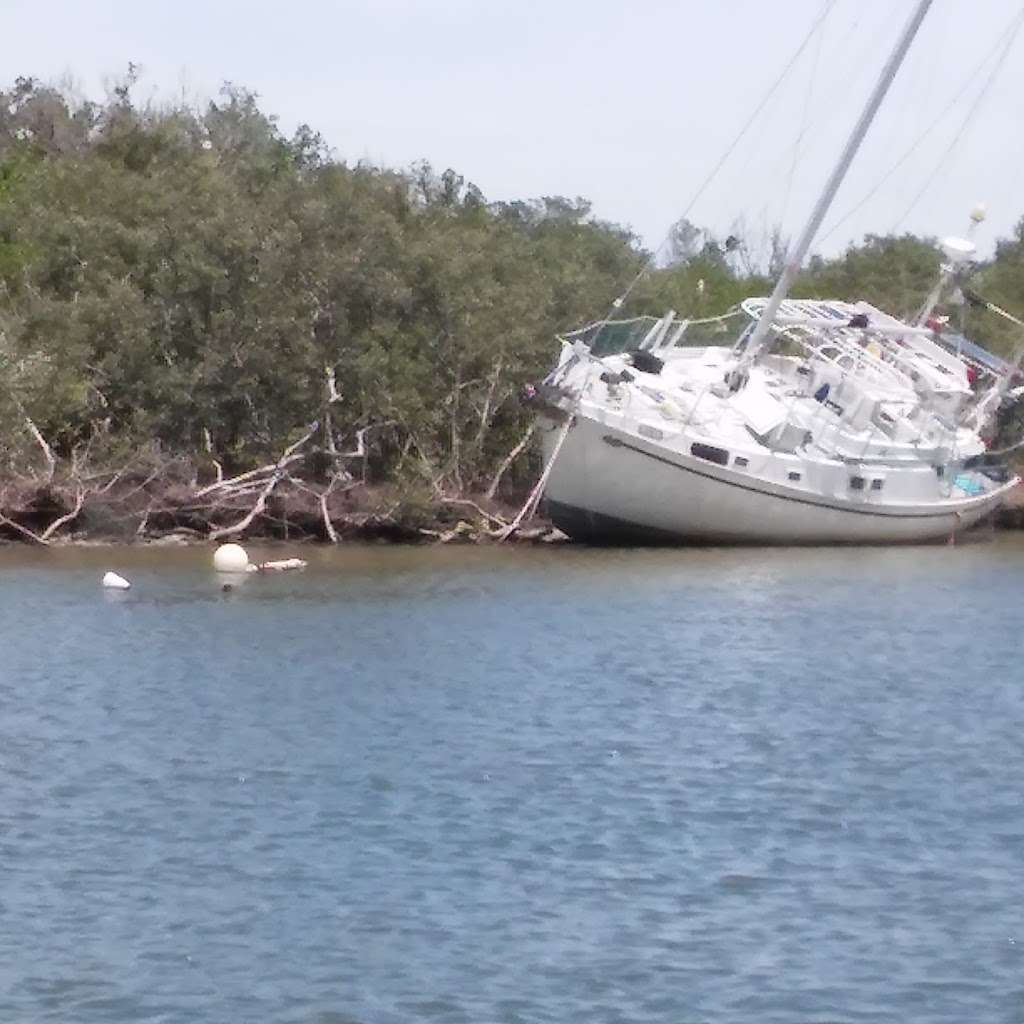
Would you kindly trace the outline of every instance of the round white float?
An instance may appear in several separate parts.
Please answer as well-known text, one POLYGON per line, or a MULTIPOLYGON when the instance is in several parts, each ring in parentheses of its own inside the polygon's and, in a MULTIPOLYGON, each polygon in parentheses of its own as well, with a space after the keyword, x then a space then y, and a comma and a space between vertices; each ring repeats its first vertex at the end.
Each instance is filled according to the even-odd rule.
POLYGON ((102 578, 102 586, 109 589, 128 590, 131 585, 129 581, 123 577, 109 570, 102 578))
POLYGON ((213 559, 215 569, 222 572, 246 572, 249 565, 249 557, 244 548, 237 544, 229 543, 218 547, 214 554, 213 559))

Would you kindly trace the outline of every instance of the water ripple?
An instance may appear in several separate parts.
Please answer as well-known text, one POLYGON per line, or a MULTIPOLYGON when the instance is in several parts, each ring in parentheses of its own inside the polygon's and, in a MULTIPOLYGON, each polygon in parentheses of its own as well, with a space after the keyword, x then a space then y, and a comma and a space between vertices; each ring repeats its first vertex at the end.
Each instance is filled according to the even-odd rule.
POLYGON ((1024 924, 1019 913, 1024 844, 1019 782, 1024 775, 1024 712, 1016 621, 1024 546, 1012 540, 954 549, 768 552, 315 551, 303 577, 248 580, 225 600, 202 552, 3 552, 0 601, 6 651, 0 675, 0 1020, 100 1022, 276 1021, 327 1024, 752 1021, 1019 1021, 1024 1019, 1024 924), (133 579, 133 590, 108 602, 96 583, 112 558, 133 579))

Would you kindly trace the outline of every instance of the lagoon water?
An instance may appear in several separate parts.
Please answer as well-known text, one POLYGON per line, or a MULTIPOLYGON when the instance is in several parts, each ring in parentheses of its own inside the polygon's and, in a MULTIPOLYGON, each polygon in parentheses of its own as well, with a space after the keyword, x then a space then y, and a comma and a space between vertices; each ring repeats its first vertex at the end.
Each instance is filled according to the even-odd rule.
POLYGON ((0 1021, 302 1022, 332 1024, 608 1022, 1024 1021, 1024 600, 1024 542, 1008 536, 954 548, 646 551, 345 548, 312 550, 305 574, 248 579, 224 593, 204 550, 0 550, 0 1021), (98 579, 108 567, 131 578, 130 592, 103 592, 98 579))

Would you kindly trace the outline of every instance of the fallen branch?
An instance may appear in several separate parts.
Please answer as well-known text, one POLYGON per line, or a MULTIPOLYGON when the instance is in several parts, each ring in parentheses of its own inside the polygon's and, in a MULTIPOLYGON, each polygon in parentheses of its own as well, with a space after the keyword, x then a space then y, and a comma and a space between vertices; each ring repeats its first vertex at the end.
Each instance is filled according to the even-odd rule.
POLYGON ((469 499, 443 497, 441 500, 443 504, 448 505, 468 507, 473 509, 482 517, 492 523, 496 524, 500 527, 506 527, 509 525, 507 520, 496 514, 487 511, 477 503, 469 499))
POLYGON ((50 523, 40 536, 42 543, 47 544, 49 540, 61 527, 77 518, 82 508, 85 499, 86 493, 85 489, 79 486, 76 491, 76 498, 74 508, 69 512, 50 523))
POLYGON ((33 421, 28 415, 23 413, 27 428, 34 438, 42 450, 48 466, 48 470, 46 478, 47 483, 51 483, 55 475, 57 460, 51 448, 33 421))
MULTIPOLYGON (((324 527, 329 540, 333 544, 339 543, 339 538, 330 516, 328 505, 328 499, 338 482, 338 477, 333 474, 326 489, 318 491, 292 476, 288 477, 289 482, 302 491, 315 497, 318 502, 324 527)), ((356 484, 351 484, 344 490, 351 490, 356 484)))
POLYGON ((512 450, 503 459, 485 494, 486 499, 493 499, 504 475, 518 457, 525 449, 529 443, 536 429, 536 424, 532 422, 524 435, 512 450))
MULTIPOLYGON (((286 448, 277 462, 271 467, 272 475, 264 486, 250 512, 237 523, 211 531, 209 535, 210 540, 239 533, 247 528, 264 510, 269 496, 283 477, 286 466, 300 457, 294 453, 314 436, 319 427, 319 423, 315 421, 301 438, 286 448)), ((196 494, 209 493, 210 487, 196 494)))
POLYGON ((153 507, 152 501, 144 511, 141 517, 135 533, 136 537, 143 537, 145 534, 153 507))
POLYGON ((247 515, 233 525, 212 530, 209 535, 211 540, 239 533, 248 527, 258 515, 262 513, 265 508, 267 500, 281 478, 279 474, 275 473, 264 486, 255 503, 247 515))
POLYGON ((564 423, 551 455, 537 483, 517 515, 499 538, 499 542, 503 542, 516 532, 522 522, 534 514, 561 449, 569 433, 575 422, 575 416, 569 416, 564 423))
POLYGON ((0 525, 8 526, 21 534, 34 543, 49 547, 49 542, 32 531, 4 515, 0 512, 0 525))
POLYGON ((321 515, 328 538, 332 544, 337 544, 339 539, 330 517, 327 500, 328 496, 328 491, 319 495, 318 499, 321 511, 321 515))

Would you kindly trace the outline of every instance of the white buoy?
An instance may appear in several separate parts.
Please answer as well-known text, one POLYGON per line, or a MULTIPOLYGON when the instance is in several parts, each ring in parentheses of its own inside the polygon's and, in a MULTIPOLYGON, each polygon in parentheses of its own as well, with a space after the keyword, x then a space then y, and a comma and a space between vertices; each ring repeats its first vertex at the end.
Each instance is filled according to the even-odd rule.
POLYGON ((246 572, 249 565, 249 557, 244 548, 237 544, 229 543, 218 547, 214 553, 213 560, 215 569, 221 572, 246 572))
POLYGON ((107 571, 102 578, 102 586, 109 589, 126 590, 132 586, 129 581, 123 577, 111 571, 107 571))

